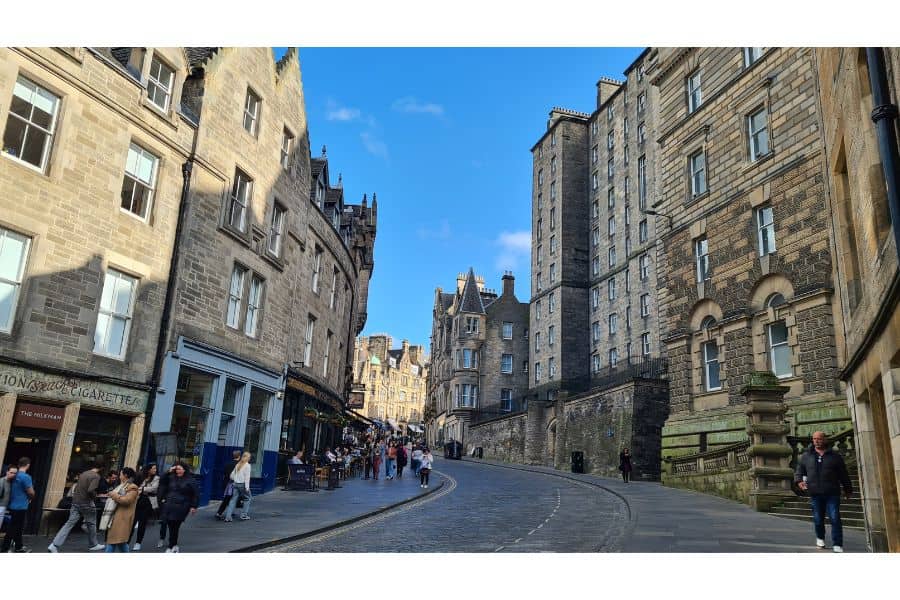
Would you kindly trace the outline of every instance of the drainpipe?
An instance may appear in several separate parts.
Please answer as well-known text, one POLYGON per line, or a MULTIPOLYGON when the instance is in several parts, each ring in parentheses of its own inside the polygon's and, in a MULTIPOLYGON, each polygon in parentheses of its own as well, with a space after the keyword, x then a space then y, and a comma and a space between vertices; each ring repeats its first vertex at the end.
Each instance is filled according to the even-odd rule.
POLYGON ((875 124, 881 162, 885 181, 896 251, 900 258, 900 186, 900 155, 899 157, 895 122, 898 116, 898 106, 891 102, 888 78, 883 49, 879 47, 866 48, 866 56, 874 107, 871 114, 871 119, 875 124))
POLYGON ((197 137, 195 132, 193 146, 190 154, 182 166, 183 181, 177 222, 162 314, 151 380, 151 389, 149 394, 144 431, 144 449, 142 455, 144 464, 149 458, 150 436, 150 426, 161 375, 162 368, 166 352, 166 348, 177 279, 180 254, 181 240, 186 223, 188 213, 190 185, 191 177, 195 154, 197 137))

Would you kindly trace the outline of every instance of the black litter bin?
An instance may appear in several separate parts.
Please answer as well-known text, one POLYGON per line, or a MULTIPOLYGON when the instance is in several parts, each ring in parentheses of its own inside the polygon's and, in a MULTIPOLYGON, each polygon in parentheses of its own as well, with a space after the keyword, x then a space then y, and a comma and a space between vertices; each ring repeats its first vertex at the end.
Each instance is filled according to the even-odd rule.
POLYGON ((571 455, 571 472, 576 473, 584 473, 584 453, 580 451, 573 451, 571 455))
POLYGON ((448 442, 445 446, 445 456, 446 458, 458 460, 461 459, 462 453, 462 444, 456 440, 452 442, 448 442))
POLYGON ((475 457, 479 459, 483 459, 483 447, 476 447, 475 450, 475 457))

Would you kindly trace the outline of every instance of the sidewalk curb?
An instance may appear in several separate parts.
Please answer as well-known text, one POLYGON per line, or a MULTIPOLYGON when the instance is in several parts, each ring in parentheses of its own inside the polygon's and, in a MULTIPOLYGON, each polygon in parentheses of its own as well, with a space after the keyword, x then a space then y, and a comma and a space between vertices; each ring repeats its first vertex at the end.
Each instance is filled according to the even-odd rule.
POLYGON ((300 540, 343 527, 394 509, 401 506, 426 497, 442 489, 447 480, 442 478, 440 484, 426 492, 387 506, 313 530, 244 547, 227 551, 227 553, 250 553, 283 544, 300 540))

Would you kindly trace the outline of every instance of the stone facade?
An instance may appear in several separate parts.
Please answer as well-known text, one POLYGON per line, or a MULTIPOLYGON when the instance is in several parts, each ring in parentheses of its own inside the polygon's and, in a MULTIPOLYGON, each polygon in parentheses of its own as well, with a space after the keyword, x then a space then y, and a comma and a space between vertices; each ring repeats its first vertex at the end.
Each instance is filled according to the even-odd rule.
POLYGON ((409 344, 408 340, 403 340, 401 349, 392 349, 392 337, 386 334, 374 334, 367 337, 357 337, 354 361, 353 386, 355 393, 362 393, 363 405, 358 409, 368 417, 383 421, 390 419, 401 425, 409 423, 420 425, 423 421, 428 370, 428 361, 424 346, 409 344))
MULTIPOLYGON (((663 456, 702 452, 746 439, 741 388, 752 371, 775 371, 787 391, 788 420, 795 419, 799 410, 826 411, 845 404, 838 378, 835 346, 840 307, 834 300, 826 189, 824 185, 813 54, 810 49, 662 48, 649 75, 658 90, 658 168, 660 198, 654 208, 670 220, 660 234, 659 302, 671 378, 671 415, 663 432, 663 456)), ((846 412, 831 426, 850 428, 846 412)))
MULTIPOLYGON (((863 501, 869 542, 873 551, 900 551, 900 386, 900 276, 897 235, 900 205, 891 210, 885 180, 896 188, 898 173, 885 172, 874 118, 888 119, 888 128, 896 128, 896 106, 900 92, 900 52, 896 48, 868 49, 876 53, 869 57, 865 48, 828 48, 815 50, 820 96, 825 179, 831 195, 829 215, 834 230, 832 245, 835 292, 844 317, 838 330, 838 364, 842 368, 841 379, 847 382, 849 403, 853 413, 863 501), (894 104, 894 118, 889 111, 877 110, 871 77, 879 77, 879 61, 883 61, 888 104, 894 104)), ((895 137, 892 151, 897 151, 895 137)))

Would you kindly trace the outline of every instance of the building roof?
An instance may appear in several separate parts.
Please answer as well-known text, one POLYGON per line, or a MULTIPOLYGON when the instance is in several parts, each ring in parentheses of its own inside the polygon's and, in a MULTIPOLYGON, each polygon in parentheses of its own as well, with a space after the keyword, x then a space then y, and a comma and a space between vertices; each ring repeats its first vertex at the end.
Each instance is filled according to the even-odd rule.
POLYGON ((455 298, 455 294, 451 293, 441 293, 441 304, 443 311, 447 311, 452 305, 455 298))
POLYGON ((208 59, 212 57, 220 49, 217 47, 185 47, 184 50, 191 68, 202 67, 208 59))
POLYGON ((470 266, 469 274, 462 292, 462 299, 460 305, 460 312, 464 312, 484 314, 485 310, 475 277, 474 270, 470 266))

